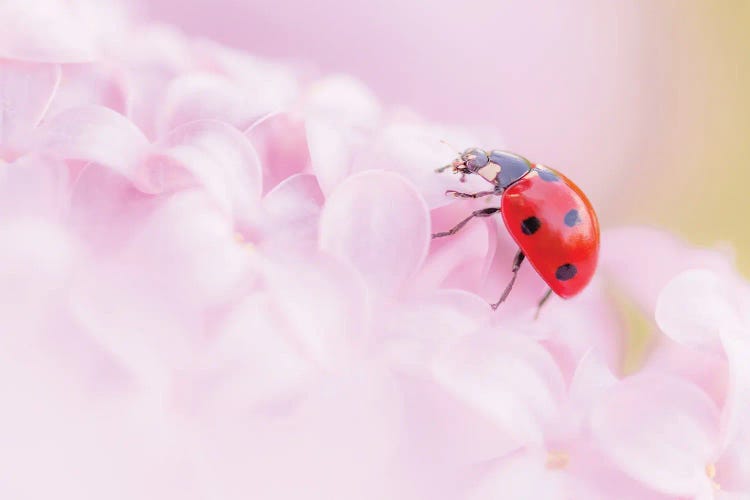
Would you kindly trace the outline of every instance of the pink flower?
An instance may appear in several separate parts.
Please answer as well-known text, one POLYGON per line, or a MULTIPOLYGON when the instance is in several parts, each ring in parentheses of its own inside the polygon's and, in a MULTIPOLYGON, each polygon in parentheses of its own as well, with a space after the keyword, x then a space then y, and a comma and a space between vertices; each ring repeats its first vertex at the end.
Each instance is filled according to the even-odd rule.
POLYGON ((474 221, 453 238, 432 242, 430 232, 454 224, 482 202, 454 203, 443 194, 446 189, 479 189, 479 184, 432 172, 455 154, 440 139, 459 144, 502 144, 496 132, 429 123, 407 112, 385 109, 363 84, 345 75, 316 76, 305 69, 268 62, 209 42, 190 39, 165 27, 144 26, 89 2, 50 2, 43 9, 12 1, 0 9, 10 28, 0 35, 0 361, 2 498, 447 498, 672 498, 747 495, 750 488, 748 445, 748 289, 721 253, 692 249, 658 230, 622 229, 605 233, 601 272, 584 293, 569 302, 553 299, 535 322, 534 307, 545 286, 531 268, 523 268, 510 300, 494 315, 487 305, 505 285, 515 248, 496 219, 474 221), (658 323, 652 347, 634 368, 622 362, 630 344, 612 288, 658 323), (57 21, 45 32, 51 12, 57 21))

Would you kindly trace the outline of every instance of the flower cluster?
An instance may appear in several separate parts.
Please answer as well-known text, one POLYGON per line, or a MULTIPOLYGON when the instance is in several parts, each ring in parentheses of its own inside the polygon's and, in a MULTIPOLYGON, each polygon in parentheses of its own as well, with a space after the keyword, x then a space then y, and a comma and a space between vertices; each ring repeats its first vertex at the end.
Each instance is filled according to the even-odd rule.
POLYGON ((346 75, 317 76, 298 68, 269 63, 208 41, 189 39, 165 27, 140 25, 91 2, 9 2, 0 10, 0 190, 0 423, 0 498, 361 499, 618 499, 749 498, 750 490, 750 289, 721 252, 693 249, 656 229, 628 228, 605 232, 599 274, 582 295, 566 302, 554 298, 534 321, 535 304, 546 288, 530 268, 523 269, 510 300, 494 315, 488 306, 506 285, 515 248, 496 220, 475 221, 454 237, 430 241, 431 228, 448 228, 484 202, 453 202, 442 195, 459 180, 432 172, 454 155, 439 140, 465 145, 501 145, 496 133, 427 123, 408 112, 385 110, 364 86, 346 75))

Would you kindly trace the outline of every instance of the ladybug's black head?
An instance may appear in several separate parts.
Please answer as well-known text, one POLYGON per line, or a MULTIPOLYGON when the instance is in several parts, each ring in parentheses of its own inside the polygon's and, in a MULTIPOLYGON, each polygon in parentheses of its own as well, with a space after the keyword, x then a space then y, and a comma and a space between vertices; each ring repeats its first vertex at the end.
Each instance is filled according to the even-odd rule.
POLYGON ((526 159, 513 153, 496 150, 489 152, 476 148, 470 148, 463 152, 460 157, 444 168, 453 167, 454 171, 464 175, 471 174, 477 174, 500 188, 506 188, 527 174, 532 168, 531 163, 526 159))

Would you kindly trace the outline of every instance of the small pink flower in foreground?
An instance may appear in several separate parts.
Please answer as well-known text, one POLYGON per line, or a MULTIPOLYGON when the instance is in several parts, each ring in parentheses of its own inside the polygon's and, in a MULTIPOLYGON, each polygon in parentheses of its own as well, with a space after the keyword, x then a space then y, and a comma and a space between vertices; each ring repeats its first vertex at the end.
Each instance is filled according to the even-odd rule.
POLYGON ((431 242, 431 227, 447 227, 470 210, 471 203, 450 203, 442 191, 459 186, 456 178, 431 172, 454 154, 440 142, 501 145, 496 133, 429 124, 410 114, 385 110, 364 85, 344 75, 316 78, 296 68, 266 62, 210 42, 188 39, 167 28, 140 25, 94 3, 47 1, 44 8, 6 1, 0 12, 8 27, 0 36, 0 393, 3 397, 0 496, 4 498, 381 499, 746 498, 750 493, 749 286, 736 276, 728 259, 715 251, 692 249, 660 231, 635 228, 604 232, 601 272, 584 294, 571 301, 552 300, 536 322, 532 312, 544 285, 531 269, 523 269, 513 296, 496 315, 486 305, 506 283, 514 245, 494 220, 475 221, 452 239, 431 242), (653 345, 627 374, 623 366, 629 338, 610 289, 627 298, 651 323, 653 345))

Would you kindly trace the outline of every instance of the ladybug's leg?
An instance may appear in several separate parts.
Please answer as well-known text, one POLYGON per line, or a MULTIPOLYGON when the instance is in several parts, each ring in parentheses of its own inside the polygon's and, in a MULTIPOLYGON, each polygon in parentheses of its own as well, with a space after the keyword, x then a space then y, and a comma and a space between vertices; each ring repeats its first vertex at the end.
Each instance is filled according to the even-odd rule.
POLYGON ((456 198, 478 198, 491 195, 500 194, 496 190, 489 191, 485 191, 474 193, 466 193, 460 192, 453 190, 447 190, 444 194, 452 196, 456 198))
POLYGON ((552 293, 552 289, 548 289, 544 296, 542 297, 537 306, 537 309, 535 314, 534 319, 538 319, 540 311, 543 305, 547 302, 550 297, 552 293))
POLYGON ((476 210, 469 216, 460 222, 455 226, 449 230, 444 232, 435 233, 431 234, 433 239, 452 235, 456 233, 466 225, 469 221, 475 217, 487 217, 495 213, 500 211, 500 208, 484 208, 486 209, 476 210))
POLYGON ((520 250, 519 250, 516 255, 513 262, 512 275, 511 281, 509 282, 499 300, 495 304, 490 304, 493 311, 497 309, 501 303, 506 300, 512 288, 517 277, 517 274, 519 270, 521 265, 525 258, 525 254, 520 250))

